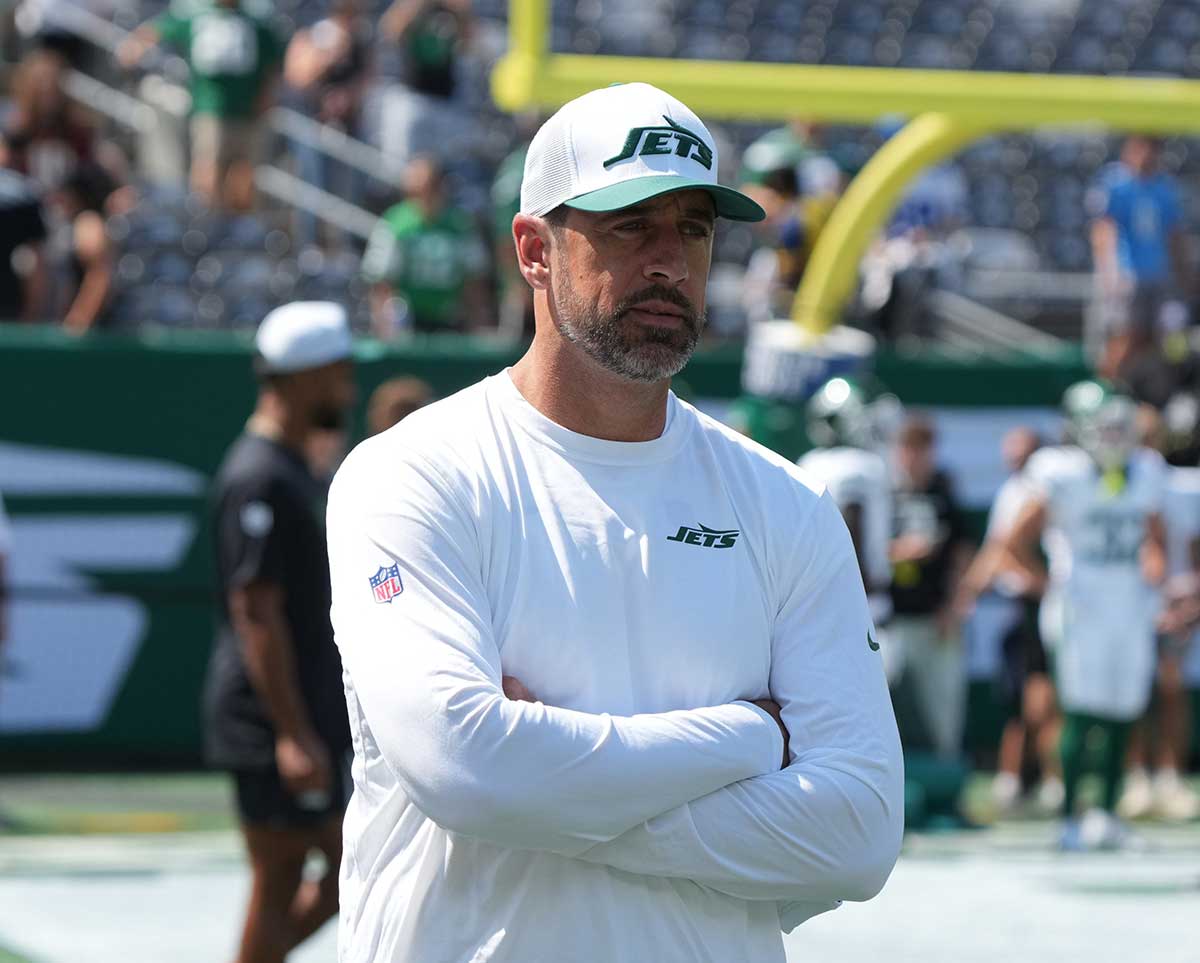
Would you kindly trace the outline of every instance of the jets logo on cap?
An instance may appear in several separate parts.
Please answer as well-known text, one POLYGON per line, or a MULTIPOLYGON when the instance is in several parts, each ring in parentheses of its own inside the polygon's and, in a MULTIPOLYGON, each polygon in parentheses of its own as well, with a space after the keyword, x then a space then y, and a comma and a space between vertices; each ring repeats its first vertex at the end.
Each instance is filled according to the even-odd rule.
POLYGON ((673 154, 696 161, 711 171, 713 160, 712 150, 698 135, 675 123, 664 115, 666 126, 650 126, 631 129, 619 154, 603 162, 604 169, 637 156, 668 155, 673 154))

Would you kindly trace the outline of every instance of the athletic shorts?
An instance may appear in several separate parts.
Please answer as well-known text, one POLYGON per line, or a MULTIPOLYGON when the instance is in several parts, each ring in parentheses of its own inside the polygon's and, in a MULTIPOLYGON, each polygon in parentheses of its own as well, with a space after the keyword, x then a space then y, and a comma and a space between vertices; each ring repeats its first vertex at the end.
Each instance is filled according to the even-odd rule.
POLYGON ((1020 718, 1023 711, 1023 695, 1026 682, 1031 676, 1047 673, 1047 656, 1041 640, 1038 628, 1038 601, 1030 599, 1020 599, 1021 614, 1005 634, 1002 641, 1002 658, 998 682, 1000 699, 1007 711, 1007 719, 1020 718))
POLYGON ((251 119, 218 117, 210 114, 196 114, 191 119, 191 147, 193 160, 203 160, 216 166, 219 172, 224 172, 235 162, 257 163, 263 152, 264 126, 262 122, 251 119))
POLYGON ((1170 296, 1170 291, 1166 283, 1128 279, 1120 291, 1100 298, 1100 309, 1105 335, 1133 333, 1152 338, 1159 329, 1163 308, 1170 296))
POLYGON ((308 799, 291 794, 283 784, 276 767, 234 770, 235 799, 239 819, 242 824, 278 829, 295 829, 314 828, 343 813, 349 800, 351 784, 348 758, 334 768, 332 791, 325 797, 308 799))

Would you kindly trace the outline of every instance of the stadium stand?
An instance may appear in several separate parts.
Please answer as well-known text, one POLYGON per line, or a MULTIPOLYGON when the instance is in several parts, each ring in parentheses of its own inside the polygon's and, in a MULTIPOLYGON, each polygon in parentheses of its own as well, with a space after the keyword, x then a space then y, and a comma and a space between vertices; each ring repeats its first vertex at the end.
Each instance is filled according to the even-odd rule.
MULTIPOLYGON (((1193 76, 1200 74, 1200 14, 1188 0, 1129 0, 1100 4, 1068 0, 702 0, 683 4, 670 0, 557 0, 552 6, 553 49, 585 54, 638 55, 884 67, 1193 76)), ((364 211, 341 209, 297 180, 285 139, 277 136, 267 175, 258 180, 264 209, 229 221, 197 208, 171 187, 146 190, 137 209, 113 219, 109 229, 120 248, 113 315, 121 326, 246 327, 273 305, 296 296, 336 293, 351 305, 356 325, 366 329, 368 314, 351 252, 298 251, 291 234, 296 204, 342 226, 357 213, 361 227, 396 199, 395 180, 404 160, 348 141, 353 163, 369 171, 364 211)), ((1042 132, 991 138, 971 146, 956 161, 967 182, 968 212, 959 250, 964 260, 966 293, 976 300, 1063 337, 1079 338, 1090 265, 1083 195, 1104 164, 1115 156, 1117 142, 1098 130, 1042 132), (1007 272, 988 267, 1000 258, 1020 268, 1007 272)), ((468 43, 457 62, 456 109, 471 120, 443 146, 456 201, 486 224, 490 178, 517 140, 515 122, 492 106, 487 86, 490 69, 505 47, 507 2, 476 0, 468 43)), ((166 7, 162 0, 129 0, 112 4, 107 14, 66 18, 100 49, 83 61, 92 79, 119 87, 139 102, 164 100, 162 85, 118 73, 102 49, 166 7)), ((857 171, 884 138, 885 130, 838 125, 822 131, 822 146, 848 175, 857 171)), ((403 82, 403 58, 398 44, 375 38, 373 90, 366 111, 379 113, 380 93, 403 82)), ((329 13, 326 0, 281 0, 267 9, 285 37, 329 13)), ((107 133, 141 159, 171 136, 170 121, 156 105, 159 129, 152 135, 132 131, 109 110, 107 133)), ((1194 142, 1173 137, 1166 142, 1162 165, 1190 187, 1200 174, 1194 142)), ((759 242, 747 227, 733 227, 722 236, 716 259, 736 275, 759 242)), ((718 134, 734 159, 768 127, 752 124, 724 124, 718 134)), ((167 59, 158 66, 178 81, 181 63, 167 59)), ((1187 191, 1190 214, 1200 213, 1200 191, 1187 191)), ((277 110, 273 127, 302 121, 277 110)), ((387 6, 375 1, 363 11, 376 20, 387 6)), ((316 129, 317 140, 347 140, 338 133, 316 129)))

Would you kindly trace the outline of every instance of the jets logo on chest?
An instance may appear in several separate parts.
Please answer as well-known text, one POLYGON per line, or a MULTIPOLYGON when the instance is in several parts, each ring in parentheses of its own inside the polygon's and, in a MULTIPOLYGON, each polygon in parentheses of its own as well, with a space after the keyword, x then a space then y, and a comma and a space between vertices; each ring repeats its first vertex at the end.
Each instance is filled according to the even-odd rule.
POLYGON ((675 534, 667 536, 667 540, 706 548, 723 549, 733 548, 740 534, 740 530, 714 530, 700 524, 698 527, 680 526, 675 534))

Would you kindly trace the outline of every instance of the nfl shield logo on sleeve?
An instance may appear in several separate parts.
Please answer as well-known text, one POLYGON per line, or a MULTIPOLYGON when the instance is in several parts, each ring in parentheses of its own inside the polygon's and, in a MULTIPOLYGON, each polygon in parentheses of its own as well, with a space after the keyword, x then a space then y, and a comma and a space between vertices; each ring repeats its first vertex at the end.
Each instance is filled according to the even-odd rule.
POLYGON ((373 593, 375 603, 390 603, 392 599, 402 593, 404 589, 400 577, 398 564, 394 564, 389 567, 380 567, 375 575, 371 576, 369 580, 373 593))

